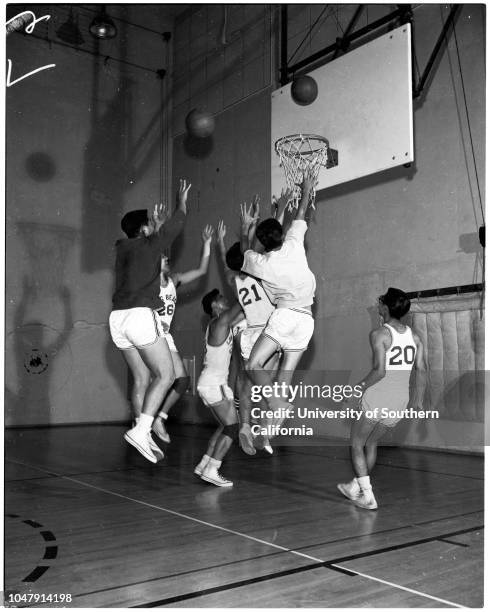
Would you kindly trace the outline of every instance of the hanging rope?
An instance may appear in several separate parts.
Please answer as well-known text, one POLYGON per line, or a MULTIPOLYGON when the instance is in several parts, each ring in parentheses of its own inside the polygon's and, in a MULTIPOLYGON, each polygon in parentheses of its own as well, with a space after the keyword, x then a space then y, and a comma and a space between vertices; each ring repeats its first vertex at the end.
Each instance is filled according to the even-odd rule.
POLYGON ((288 64, 291 63, 292 59, 296 56, 300 49, 311 34, 313 30, 325 12, 328 8, 328 5, 326 5, 317 18, 314 23, 309 29, 309 30, 292 55, 290 57, 288 60, 288 64))
POLYGON ((164 133, 165 129, 164 124, 164 86, 163 77, 160 80, 160 135, 159 158, 159 204, 163 204, 164 200, 164 174, 165 170, 164 167, 165 163, 164 154, 164 139, 165 135, 164 133))
POLYGON ((458 40, 454 23, 452 25, 458 61, 458 64, 460 75, 463 94, 465 109, 466 118, 467 122, 474 167, 479 198, 479 200, 483 223, 485 223, 485 216, 483 207, 480 187, 475 154, 472 133, 469 115, 467 100, 460 55, 458 40))

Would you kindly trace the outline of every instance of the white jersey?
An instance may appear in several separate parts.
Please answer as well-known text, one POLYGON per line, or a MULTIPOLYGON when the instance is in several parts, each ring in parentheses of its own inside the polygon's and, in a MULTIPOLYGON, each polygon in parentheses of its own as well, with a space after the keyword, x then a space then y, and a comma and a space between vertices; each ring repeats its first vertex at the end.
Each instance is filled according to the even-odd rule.
POLYGON ((407 382, 415 360, 417 349, 411 328, 407 326, 403 333, 398 332, 393 326, 386 323, 383 325, 390 331, 392 339, 390 347, 386 352, 385 363, 385 368, 387 372, 392 371, 408 371, 407 382))
POLYGON ((174 315, 177 297, 175 284, 169 276, 167 286, 161 285, 159 297, 162 302, 162 305, 156 309, 165 332, 168 332, 174 315))
POLYGON ((230 330, 224 342, 218 346, 213 346, 208 343, 209 325, 205 335, 205 350, 203 362, 203 369, 198 381, 198 386, 223 385, 227 384, 228 379, 230 362, 233 348, 233 336, 230 330))
POLYGON ((253 277, 246 275, 242 279, 238 273, 235 277, 235 282, 237 290, 238 300, 243 309, 248 327, 264 327, 275 308, 271 302, 260 281, 253 277))
POLYGON ((416 355, 417 349, 411 329, 407 326, 403 333, 398 332, 394 327, 385 323, 384 325, 390 332, 392 339, 390 346, 386 351, 385 364, 386 374, 382 379, 367 389, 363 397, 363 405, 369 409, 382 408, 395 409, 405 409, 409 400, 409 381, 416 355))
POLYGON ((308 224, 303 220, 294 220, 286 234, 280 250, 263 253, 258 253, 250 249, 244 253, 244 263, 241 271, 261 279, 265 290, 274 304, 278 307, 299 309, 309 307, 313 303, 316 286, 315 276, 309 268, 304 247, 304 239, 308 224))

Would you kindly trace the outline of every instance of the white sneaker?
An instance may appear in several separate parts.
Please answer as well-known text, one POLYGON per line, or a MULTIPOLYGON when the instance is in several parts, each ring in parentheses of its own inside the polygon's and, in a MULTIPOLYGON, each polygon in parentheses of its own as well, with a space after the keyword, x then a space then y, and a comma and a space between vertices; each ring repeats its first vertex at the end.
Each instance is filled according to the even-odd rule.
POLYGON ((352 500, 355 505, 361 508, 369 510, 377 510, 378 506, 373 494, 369 496, 362 492, 356 499, 352 500))
POLYGON ((267 452, 272 455, 273 453, 273 449, 268 439, 264 439, 264 441, 263 450, 267 452))
POLYGON ((338 490, 347 498, 353 501, 357 499, 361 494, 360 486, 354 487, 350 481, 349 483, 343 483, 337 484, 338 490))
POLYGON ((198 464, 194 469, 194 474, 200 477, 201 477, 206 466, 201 466, 201 464, 198 464))
POLYGON ((163 419, 157 416, 154 420, 152 427, 153 432, 156 434, 159 439, 166 443, 170 443, 170 437, 165 427, 163 419))
POLYGON ((241 427, 239 433, 239 443, 241 448, 246 454, 251 455, 255 455, 256 451, 253 444, 253 437, 251 431, 250 425, 245 423, 241 427))
POLYGON ((157 463, 157 457, 153 454, 150 443, 150 432, 142 432, 138 427, 134 427, 134 428, 127 431, 124 435, 125 440, 130 444, 136 448, 146 459, 153 463, 157 463))
POLYGON ((158 462, 164 459, 164 453, 152 438, 151 434, 150 433, 149 440, 150 448, 156 457, 158 462))
POLYGON ((270 444, 270 443, 269 439, 261 434, 260 434, 256 436, 255 435, 253 440, 254 444, 254 447, 258 449, 259 450, 264 450, 270 454, 273 454, 273 450, 270 444))
POLYGON ((233 482, 226 479, 218 472, 216 468, 211 468, 205 467, 200 478, 215 485, 221 487, 229 487, 233 486, 233 482))

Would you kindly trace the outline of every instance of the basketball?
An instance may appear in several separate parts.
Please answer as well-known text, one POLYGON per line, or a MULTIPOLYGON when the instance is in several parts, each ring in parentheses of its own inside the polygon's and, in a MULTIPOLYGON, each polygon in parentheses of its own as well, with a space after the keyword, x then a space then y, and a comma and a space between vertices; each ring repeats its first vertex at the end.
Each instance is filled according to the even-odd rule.
POLYGON ((199 138, 204 138, 208 137, 213 133, 215 125, 215 120, 212 114, 206 111, 198 109, 193 109, 188 114, 185 121, 187 131, 192 136, 199 138))
POLYGON ((318 92, 318 87, 316 82, 311 76, 304 75, 294 79, 291 88, 291 94, 293 99, 297 104, 304 105, 309 105, 317 98, 318 92))

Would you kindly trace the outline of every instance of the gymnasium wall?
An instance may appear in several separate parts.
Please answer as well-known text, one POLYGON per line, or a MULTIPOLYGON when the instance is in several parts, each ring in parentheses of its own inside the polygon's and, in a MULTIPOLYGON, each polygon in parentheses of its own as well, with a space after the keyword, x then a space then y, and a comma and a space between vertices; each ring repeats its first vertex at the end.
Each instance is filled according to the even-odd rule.
MULTIPOLYGON (((272 10, 269 5, 229 5, 226 10, 220 5, 195 5, 176 18, 175 28, 173 88, 173 177, 175 190, 179 177, 187 177, 192 183, 187 224, 181 243, 172 250, 173 270, 186 270, 198 265, 201 245, 200 235, 206 222, 216 225, 221 218, 227 226, 226 244, 230 245, 238 239, 239 223, 239 205, 258 192, 264 205, 270 202, 270 107, 272 10), (203 107, 216 114, 216 128, 212 137, 202 140, 189 137, 185 132, 185 116, 194 107, 203 107)), ((197 377, 202 363, 203 337, 207 321, 200 304, 201 297, 212 288, 219 287, 233 297, 226 285, 214 246, 207 277, 180 289, 173 329, 178 346, 184 356, 195 358, 197 377)), ((187 395, 175 411, 185 421, 210 421, 209 413, 195 395, 187 395)))
MULTIPOLYGON (((485 17, 483 5, 464 5, 456 24, 456 37, 451 30, 421 97, 414 104, 415 163, 409 168, 399 168, 317 193, 317 205, 307 238, 308 259, 317 279, 316 328, 313 341, 299 368, 338 372, 340 377, 355 379, 368 371, 370 360, 368 332, 378 324, 375 308, 377 296, 391 285, 411 291, 474 283, 482 281, 482 252, 477 239, 478 226, 482 223, 479 194, 484 202, 485 17)), ((258 191, 265 202, 268 197, 267 156, 262 129, 268 129, 269 90, 247 99, 244 92, 245 72, 241 72, 242 98, 213 107, 210 92, 222 92, 233 76, 233 66, 212 78, 207 71, 201 72, 202 83, 197 93, 187 90, 174 109, 174 175, 188 175, 199 195, 199 218, 213 220, 223 216, 230 224, 240 200, 258 191), (183 148, 182 117, 199 102, 215 113, 217 126, 212 148, 196 156, 183 148), (248 130, 246 146, 254 155, 238 161, 242 130, 248 130), (264 168, 263 178, 245 172, 250 163, 264 168), (199 194, 218 193, 208 204, 199 194), (228 162, 230 171, 224 175, 217 170, 228 162), (254 179, 244 188, 244 180, 254 179)), ((345 29, 355 7, 349 5, 289 5, 289 55, 298 60, 334 40, 345 29), (313 24, 312 35, 306 35, 313 24)), ((444 5, 418 5, 414 14, 414 35, 418 74, 425 68, 449 9, 444 5)), ((176 315, 182 333, 184 352, 197 354, 203 325, 198 318, 198 297, 176 315)), ((478 444, 482 413, 478 410, 472 423, 463 420, 463 408, 457 428, 467 450, 478 444)), ((192 23, 198 20, 195 8, 176 25, 176 42, 193 49, 192 23)), ((411 445, 431 447, 452 446, 441 436, 424 430, 401 441, 411 445)), ((348 437, 348 422, 317 422, 316 431, 322 436, 348 437)), ((357 28, 389 12, 391 6, 368 5, 357 28)), ((248 32, 247 22, 237 22, 235 37, 242 44, 238 66, 247 65, 244 42, 248 32)), ((216 285, 219 275, 215 261, 199 295, 216 285)), ((196 56, 207 69, 216 50, 202 48, 196 56)), ((198 229, 193 226, 184 239, 195 245, 198 229)), ((277 6, 270 18, 273 36, 277 27, 277 6)), ((199 9, 200 19, 213 23, 205 8, 199 9)), ((454 410, 447 424, 454 433, 454 410)), ((226 57, 227 46, 223 44, 221 56, 226 57)), ((196 417, 192 409, 186 417, 196 417)))
MULTIPOLYGON (((57 65, 14 84, 6 90, 7 191, 6 204, 6 384, 5 425, 50 424, 125 420, 130 416, 126 398, 127 376, 123 358, 111 344, 107 322, 111 306, 115 240, 123 235, 119 228, 120 217, 131 208, 147 207, 158 201, 160 185, 160 82, 153 71, 164 66, 166 48, 161 36, 117 21, 118 37, 96 44, 88 32, 88 24, 96 13, 74 7, 73 18, 77 19, 85 40, 78 49, 44 41, 45 37, 60 42, 57 31, 69 18, 68 5, 35 5, 36 16, 51 14, 51 21, 38 24, 33 32, 42 40, 16 32, 7 37, 7 57, 12 60, 12 80, 44 65, 57 65), (148 69, 121 64, 107 57, 133 62, 148 69), (83 52, 83 48, 101 53, 100 59, 83 52)), ((155 6, 110 6, 108 13, 161 31, 170 29, 155 6)))
MULTIPOLYGON (((349 369, 365 373, 370 357, 368 333, 373 324, 373 310, 377 297, 390 285, 413 291, 482 282, 482 251, 477 238, 478 226, 482 224, 478 188, 484 203, 484 112, 485 106, 484 51, 484 17, 481 6, 464 5, 456 25, 457 47, 454 35, 448 37, 448 47, 436 63, 423 95, 414 105, 415 164, 409 169, 401 168, 347 184, 319 194, 317 212, 309 236, 310 262, 319 282, 317 297, 317 334, 331 350, 313 353, 312 368, 349 369), (472 151, 463 91, 463 83, 473 143, 472 151), (473 162, 474 151, 479 187, 473 162)), ((421 71, 425 65, 448 11, 439 5, 428 5, 415 12, 414 32, 416 54, 421 71)), ((465 449, 481 443, 482 412, 475 423, 466 420, 461 405, 459 431, 465 449)), ((444 446, 444 433, 434 437, 426 431, 411 437, 411 444, 423 446, 444 446)), ((331 423, 325 433, 338 434, 347 432, 343 424, 331 423)), ((453 427, 455 418, 451 416, 448 428, 453 427)), ((474 345, 479 339, 472 337, 474 345)))

